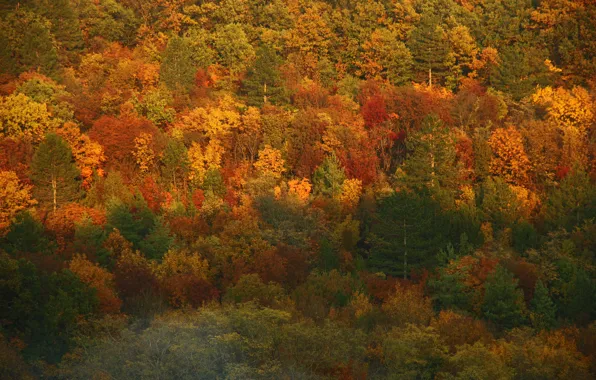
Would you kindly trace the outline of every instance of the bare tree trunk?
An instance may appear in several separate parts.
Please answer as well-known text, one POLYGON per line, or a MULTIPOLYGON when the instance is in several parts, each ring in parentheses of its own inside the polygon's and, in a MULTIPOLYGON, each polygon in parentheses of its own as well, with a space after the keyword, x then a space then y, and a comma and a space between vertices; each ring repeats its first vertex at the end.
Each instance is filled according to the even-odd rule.
POLYGON ((57 206, 57 181, 55 177, 52 177, 52 182, 51 180, 53 195, 53 211, 56 212, 57 206))

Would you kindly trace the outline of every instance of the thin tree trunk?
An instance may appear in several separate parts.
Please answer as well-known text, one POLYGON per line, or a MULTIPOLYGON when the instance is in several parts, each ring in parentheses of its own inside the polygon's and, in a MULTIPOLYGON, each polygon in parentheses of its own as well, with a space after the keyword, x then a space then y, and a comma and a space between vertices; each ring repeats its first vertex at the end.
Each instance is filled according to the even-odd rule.
POLYGON ((57 181, 55 177, 52 177, 52 181, 53 199, 53 211, 56 212, 57 206, 57 181))

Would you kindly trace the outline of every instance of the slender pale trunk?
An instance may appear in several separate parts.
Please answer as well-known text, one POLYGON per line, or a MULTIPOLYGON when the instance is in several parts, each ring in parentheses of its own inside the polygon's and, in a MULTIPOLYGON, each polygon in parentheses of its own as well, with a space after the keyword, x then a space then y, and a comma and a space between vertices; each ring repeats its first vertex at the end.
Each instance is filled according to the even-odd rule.
POLYGON ((263 88, 264 94, 263 98, 264 100, 264 104, 267 104, 267 85, 268 84, 264 83, 264 87, 263 88))
MULTIPOLYGON (((429 62, 429 68, 428 72, 429 76, 429 88, 432 88, 432 64, 433 63, 429 62)), ((431 51, 430 46, 428 49, 429 56, 430 58, 431 51)))
POLYGON ((432 88, 432 70, 429 66, 428 76, 429 74, 429 88, 432 88))
POLYGON ((52 185, 53 197, 53 211, 56 212, 57 206, 57 180, 55 176, 52 176, 51 185, 52 185))

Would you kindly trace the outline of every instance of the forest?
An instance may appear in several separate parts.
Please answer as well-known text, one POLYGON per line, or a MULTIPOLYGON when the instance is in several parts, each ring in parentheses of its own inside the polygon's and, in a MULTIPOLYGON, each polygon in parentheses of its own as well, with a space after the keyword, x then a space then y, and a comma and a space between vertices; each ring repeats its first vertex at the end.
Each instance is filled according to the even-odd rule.
POLYGON ((0 379, 343 379, 578 380, 596 378, 596 2, 592 0, 0 0, 0 379))

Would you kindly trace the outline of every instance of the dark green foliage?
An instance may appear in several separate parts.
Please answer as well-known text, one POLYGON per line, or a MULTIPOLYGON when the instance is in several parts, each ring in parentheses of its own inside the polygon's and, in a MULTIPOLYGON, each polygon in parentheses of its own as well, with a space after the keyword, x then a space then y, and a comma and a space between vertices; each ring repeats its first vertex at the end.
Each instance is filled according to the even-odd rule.
POLYGON ((394 276, 402 276, 409 275, 412 270, 423 268, 432 268, 437 262, 437 253, 448 245, 451 233, 449 219, 442 212, 438 204, 425 193, 417 194, 404 191, 400 191, 382 200, 379 206, 377 218, 372 224, 368 240, 372 246, 369 261, 369 267, 376 271, 381 271, 394 276))
MULTIPOLYGON (((125 239, 133 244, 135 248, 140 249, 142 241, 153 232, 157 232, 156 238, 162 233, 158 227, 156 230, 156 222, 155 217, 147 205, 142 196, 137 195, 132 206, 117 202, 112 203, 108 209, 107 222, 107 230, 117 229, 125 239)), ((159 247, 154 247, 157 253, 161 251, 159 247)))
POLYGON ((108 267, 112 265, 113 263, 110 259, 108 250, 102 246, 108 235, 107 231, 101 226, 94 224, 90 218, 86 218, 76 225, 73 245, 77 253, 85 254, 87 257, 94 258, 102 265, 108 267))
POLYGON ((586 219, 596 218, 596 186, 593 185, 587 173, 581 170, 575 170, 563 179, 558 187, 554 187, 549 193, 544 206, 544 218, 546 223, 549 228, 554 229, 562 227, 570 231, 575 227, 581 225, 586 219))
POLYGON ((170 231, 163 221, 158 219, 149 233, 139 244, 140 251, 149 259, 160 260, 169 249, 173 241, 173 237, 170 236, 170 231))
POLYGON ((246 78, 243 82, 242 91, 247 97, 247 101, 248 105, 257 106, 261 106, 268 103, 276 105, 281 104, 287 101, 284 87, 282 86, 281 77, 277 67, 282 63, 280 59, 271 47, 265 46, 258 50, 256 60, 252 66, 248 68, 246 78))
POLYGON ((31 263, 23 259, 16 261, 3 254, 0 259, 0 319, 13 322, 7 328, 7 332, 11 335, 20 337, 28 344, 23 353, 28 359, 43 359, 51 363, 57 362, 68 349, 72 347, 72 336, 77 326, 77 317, 82 316, 89 316, 97 307, 97 300, 95 292, 82 283, 74 274, 67 270, 57 273, 48 274, 41 272, 31 263))
POLYGON ((533 298, 531 302, 531 311, 530 316, 532 324, 535 328, 540 330, 553 328, 556 324, 556 307, 549 294, 548 289, 543 283, 542 281, 538 281, 536 284, 533 298))
POLYGON ((1 240, 1 247, 8 253, 14 255, 22 253, 39 253, 46 254, 51 252, 52 245, 49 239, 45 233, 43 225, 28 212, 23 212, 17 216, 16 220, 12 223, 6 236, 1 240))
POLYGON ((500 64, 494 68, 491 74, 491 84, 497 89, 511 95, 515 100, 519 100, 531 94, 537 85, 543 86, 550 85, 550 76, 544 61, 547 57, 546 52, 531 46, 526 45, 522 46, 518 44, 510 46, 504 47, 500 54, 500 64))
POLYGON ((58 54, 54 37, 50 31, 50 24, 48 20, 36 14, 26 10, 19 10, 9 14, 0 21, 0 68, 14 74, 30 70, 38 70, 47 75, 54 75, 58 67, 58 54))
POLYGON ((458 168, 456 160, 455 138, 453 134, 436 115, 427 115, 424 120, 420 129, 415 131, 409 135, 406 141, 406 146, 408 150, 408 155, 403 167, 406 174, 403 180, 411 189, 421 189, 426 188, 445 206, 453 203, 456 192, 463 183, 458 177, 458 168))
POLYGON ((335 269, 339 269, 340 262, 338 254, 334 248, 332 243, 328 239, 324 239, 320 242, 319 253, 319 265, 323 270, 328 271, 335 269))
POLYGON ((59 48, 60 57, 65 60, 64 64, 74 64, 78 62, 84 47, 83 41, 83 37, 79 23, 78 15, 70 0, 36 0, 36 10, 38 14, 46 18, 51 24, 50 30, 56 41, 59 48))
POLYGON ((563 259, 556 262, 558 277, 552 284, 553 291, 557 294, 554 300, 560 316, 566 319, 580 324, 592 320, 596 317, 596 283, 593 272, 589 272, 575 264, 571 260, 563 259))
POLYGON ((539 235, 537 231, 532 224, 526 221, 522 221, 515 223, 512 227, 512 240, 513 246, 521 255, 527 250, 531 248, 536 248, 539 244, 539 235))
POLYGON ((440 19, 433 15, 424 15, 417 27, 412 33, 409 42, 409 47, 414 58, 414 68, 418 75, 417 79, 429 83, 441 83, 449 72, 449 46, 447 41, 444 37, 440 19))
POLYGON ((473 290, 465 286, 464 281, 464 274, 460 271, 456 271, 448 266, 439 269, 437 277, 429 279, 427 284, 434 306, 437 311, 450 309, 460 311, 467 312, 471 310, 471 304, 474 293, 473 290))
POLYGON ((271 196, 262 196, 255 199, 255 205, 261 216, 262 220, 265 225, 263 228, 267 230, 265 237, 270 243, 276 245, 280 243, 284 243, 291 246, 308 247, 311 238, 320 237, 316 235, 320 225, 320 221, 315 216, 294 204, 291 204, 278 200, 271 196))
POLYGON ((526 315, 523 292, 517 287, 518 282, 508 270, 499 264, 496 269, 487 279, 484 285, 484 298, 482 306, 482 312, 484 317, 499 327, 507 329, 519 326, 526 322, 526 315))
POLYGON ((52 204, 54 211, 61 204, 75 200, 80 196, 78 179, 79 171, 74 162, 70 146, 62 138, 50 132, 39 146, 35 153, 31 165, 31 177, 36 187, 35 195, 38 200, 52 204))

